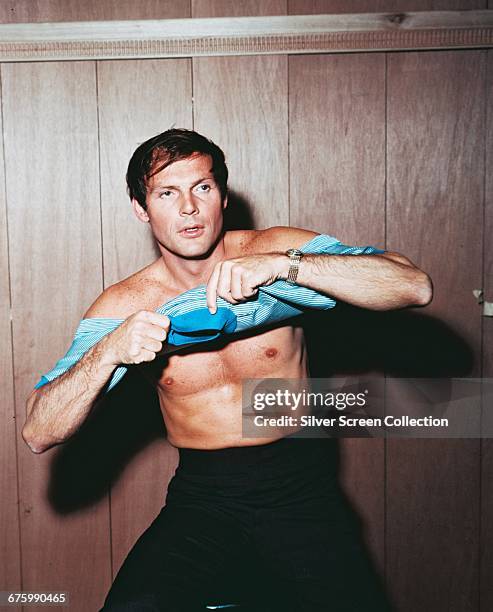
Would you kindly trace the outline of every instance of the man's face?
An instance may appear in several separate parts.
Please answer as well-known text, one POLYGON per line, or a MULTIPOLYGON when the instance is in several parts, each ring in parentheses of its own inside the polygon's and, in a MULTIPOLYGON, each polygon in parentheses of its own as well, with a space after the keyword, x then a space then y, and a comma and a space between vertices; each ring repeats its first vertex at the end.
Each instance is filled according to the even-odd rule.
POLYGON ((137 216, 143 220, 149 221, 155 238, 162 247, 178 256, 186 258, 195 258, 205 255, 215 243, 221 233, 223 221, 223 210, 226 206, 226 201, 222 201, 220 191, 211 171, 212 161, 209 155, 197 154, 186 159, 174 162, 150 179, 147 186, 147 212, 134 202, 137 216))

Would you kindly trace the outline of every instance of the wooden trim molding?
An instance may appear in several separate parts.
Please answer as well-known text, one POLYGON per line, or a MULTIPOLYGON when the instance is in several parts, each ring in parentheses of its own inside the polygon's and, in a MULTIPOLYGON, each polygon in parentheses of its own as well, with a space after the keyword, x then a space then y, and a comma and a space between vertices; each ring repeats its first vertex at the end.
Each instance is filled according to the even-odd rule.
POLYGON ((400 50, 455 49, 493 47, 493 10, 476 11, 435 11, 383 14, 304 15, 259 17, 118 21, 6 24, 0 25, 0 62, 67 60, 153 58, 267 54, 297 54, 400 50))

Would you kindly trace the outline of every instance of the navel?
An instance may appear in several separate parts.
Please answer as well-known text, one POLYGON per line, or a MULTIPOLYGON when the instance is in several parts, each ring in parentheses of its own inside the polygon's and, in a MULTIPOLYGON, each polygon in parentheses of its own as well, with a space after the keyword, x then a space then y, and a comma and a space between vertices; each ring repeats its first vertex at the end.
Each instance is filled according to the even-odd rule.
POLYGON ((278 350, 275 348, 271 347, 266 350, 265 353, 267 357, 271 358, 275 357, 278 353, 278 350))

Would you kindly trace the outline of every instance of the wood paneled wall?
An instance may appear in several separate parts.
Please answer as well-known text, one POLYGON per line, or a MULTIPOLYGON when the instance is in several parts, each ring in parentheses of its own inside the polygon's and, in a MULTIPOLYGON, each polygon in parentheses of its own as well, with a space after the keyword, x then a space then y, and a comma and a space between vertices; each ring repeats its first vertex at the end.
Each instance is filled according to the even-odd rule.
MULTIPOLYGON (((232 201, 245 223, 255 227, 289 224, 334 234, 349 243, 375 244, 403 252, 432 274, 437 298, 425 312, 431 322, 441 321, 462 340, 471 356, 470 364, 456 371, 453 359, 449 374, 493 376, 493 321, 482 316, 471 290, 484 287, 486 299, 492 300, 493 179, 487 171, 493 163, 493 52, 471 51, 340 55, 232 57, 166 60, 2 64, 1 69, 0 230, 1 436, 0 590, 68 590, 73 611, 97 610, 129 548, 163 505, 167 483, 176 466, 176 452, 167 443, 154 395, 129 379, 68 444, 39 457, 31 454, 20 437, 27 395, 38 378, 67 348, 78 320, 101 290, 145 265, 158 255, 146 227, 134 218, 125 191, 124 175, 129 156, 140 142, 171 126, 192 127, 214 139, 225 151, 231 175, 232 201)), ((344 487, 363 520, 376 565, 385 576, 396 611, 478 611, 492 608, 493 526, 493 446, 490 440, 351 440, 341 445, 344 487)), ((234 2, 230 0, 66 2, 0 2, 1 22, 192 17, 244 15, 488 8, 486 0, 397 1, 279 0, 234 2)), ((368 319, 376 334, 388 324, 389 317, 368 319)), ((416 317, 396 320, 402 325, 429 324, 416 317)), ((446 376, 448 363, 444 348, 437 358, 446 376)), ((400 349, 384 342, 383 351, 397 356, 400 349)))
MULTIPOLYGON (((493 439, 481 440, 480 451, 481 462, 480 485, 481 492, 480 513, 480 574, 479 578, 481 587, 480 594, 481 611, 493 608, 493 589, 489 588, 493 564, 493 548, 490 544, 493 540, 493 439)), ((491 243, 491 237, 493 233, 493 174, 490 170, 493 166, 493 54, 490 50, 487 55, 485 96, 486 100, 485 119, 485 184, 484 235, 483 287, 487 300, 493 301, 493 249, 491 243)), ((493 322, 491 318, 483 318, 482 335, 482 375, 487 378, 493 378, 493 322)), ((483 402, 483 413, 489 413, 491 409, 490 403, 483 402)))
POLYGON ((474 10, 492 8, 492 0, 244 0, 240 2, 236 0, 141 0, 137 2, 129 0, 3 0, 0 4, 0 23, 79 21, 107 20, 159 19, 193 17, 209 17, 312 14, 325 14, 380 12, 392 12, 446 10, 474 10))
POLYGON ((16 589, 20 583, 21 571, 19 560, 20 540, 18 513, 18 493, 17 446, 19 442, 16 427, 14 408, 14 388, 12 344, 10 296, 10 281, 8 263, 7 221, 6 210, 4 163, 3 145, 0 149, 0 197, 1 201, 0 220, 0 330, 2 341, 0 345, 0 378, 2 402, 0 404, 1 441, 0 446, 0 485, 6 494, 2 495, 2 502, 0 514, 0 554, 2 559, 0 581, 1 586, 11 585, 16 589))
POLYGON ((388 12, 462 10, 475 10, 491 8, 488 4, 488 0, 311 0, 307 3, 303 0, 289 0, 289 14, 358 13, 375 12, 388 12))
MULTIPOLYGON (((484 97, 486 53, 471 51, 456 55, 449 53, 424 53, 390 54, 388 58, 388 157, 387 246, 410 254, 435 280, 435 298, 428 311, 460 333, 474 352, 474 366, 470 374, 479 376, 481 371, 481 316, 470 316, 474 312, 473 289, 482 286, 483 208, 485 101, 484 97), (411 116, 414 120, 412 132, 407 124, 411 116)), ((389 580, 396 594, 406 593, 409 605, 415 609, 438 609, 477 610, 477 556, 480 533, 480 444, 478 440, 394 440, 387 441, 387 563, 389 580), (435 573, 433 581, 420 589, 410 588, 408 576, 400 568, 404 554, 421 561, 424 566, 440 567, 444 546, 454 551, 454 561, 445 572, 435 573), (433 547, 426 545, 433 539, 437 544, 433 547), (412 500, 408 493, 404 502, 405 491, 412 491, 412 500)))
MULTIPOLYGON (((294 57, 289 58, 290 152, 290 224, 296 227, 309 227, 331 235, 342 236, 348 244, 385 244, 385 54, 366 55, 294 57)), ((385 463, 383 440, 347 439, 341 443, 343 454, 341 463, 342 477, 346 484, 346 490, 356 505, 368 528, 367 539, 382 573, 385 565, 384 537, 385 483, 384 475, 385 463), (374 474, 369 481, 368 473, 374 474)), ((325 359, 322 350, 318 359, 325 359)))
MULTIPOLYGON (((40 366, 63 352, 85 305, 102 290, 102 265, 98 154, 98 136, 95 63, 70 63, 2 65, 2 93, 8 226, 16 421, 18 435, 25 418, 25 399, 33 385, 33 373, 39 372, 40 366), (19 100, 23 101, 20 117, 19 100)), ((98 568, 91 581, 97 591, 101 591, 111 576, 107 561, 109 553, 109 518, 107 497, 86 512, 61 515, 49 501, 48 487, 52 479, 53 455, 34 456, 18 436, 17 453, 9 461, 17 461, 18 475, 20 550, 22 585, 36 585, 37 589, 64 589, 64 584, 70 584, 73 599, 81 601, 86 597, 93 606, 96 598, 77 577, 86 574, 89 568, 98 568), (95 538, 85 555, 73 554, 80 548, 84 532, 95 538)), ((12 559, 14 551, 10 550, 7 555, 12 559)))

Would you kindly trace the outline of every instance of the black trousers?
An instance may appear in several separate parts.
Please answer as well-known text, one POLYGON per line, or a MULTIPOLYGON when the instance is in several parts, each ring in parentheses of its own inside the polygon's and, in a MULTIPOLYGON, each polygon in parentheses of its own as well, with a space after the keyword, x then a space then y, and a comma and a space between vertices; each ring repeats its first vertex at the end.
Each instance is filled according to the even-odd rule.
POLYGON ((356 523, 338 488, 336 473, 336 441, 288 437, 267 445, 213 450, 180 449, 180 463, 168 489, 166 504, 151 525, 137 541, 119 571, 102 608, 104 612, 141 612, 149 611, 190 612, 206 610, 206 605, 232 603, 240 604, 239 611, 283 611, 383 612, 390 609, 364 549, 356 523))

